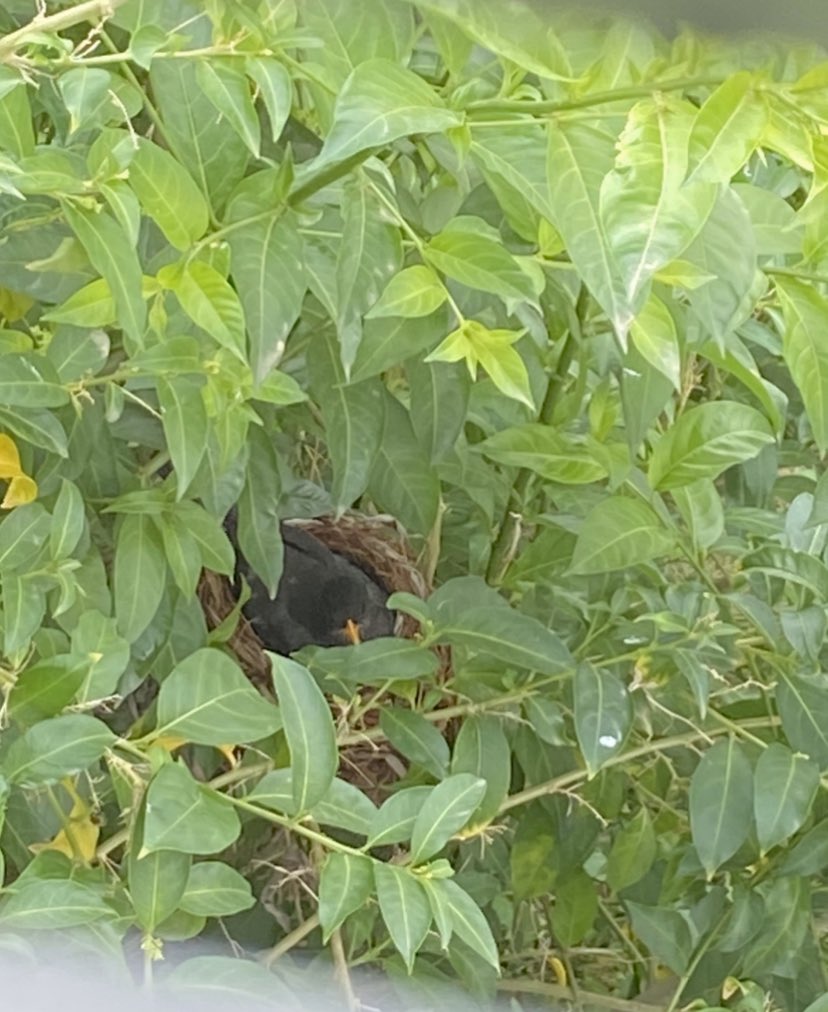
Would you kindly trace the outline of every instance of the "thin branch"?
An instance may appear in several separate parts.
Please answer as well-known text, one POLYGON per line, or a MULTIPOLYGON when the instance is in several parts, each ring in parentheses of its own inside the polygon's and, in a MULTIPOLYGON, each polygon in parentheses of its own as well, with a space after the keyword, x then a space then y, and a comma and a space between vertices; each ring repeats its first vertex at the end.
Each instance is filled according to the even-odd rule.
POLYGON ((0 39, 0 62, 4 62, 31 39, 43 33, 57 32, 83 22, 100 18, 105 19, 111 16, 117 8, 124 4, 127 0, 89 0, 76 6, 46 16, 36 15, 29 23, 0 39))

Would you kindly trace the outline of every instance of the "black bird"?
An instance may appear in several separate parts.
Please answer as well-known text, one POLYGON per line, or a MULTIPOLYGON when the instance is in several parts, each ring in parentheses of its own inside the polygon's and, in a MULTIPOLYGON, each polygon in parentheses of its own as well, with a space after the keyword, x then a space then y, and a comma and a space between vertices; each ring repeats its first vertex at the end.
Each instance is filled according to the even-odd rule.
POLYGON ((371 576, 343 556, 330 550, 312 535, 293 525, 281 524, 281 533, 284 545, 283 571, 275 599, 271 599, 265 586, 238 551, 237 571, 250 585, 251 596, 242 609, 244 614, 267 649, 286 655, 308 645, 342 646, 393 634, 395 615, 386 606, 388 594, 371 576))

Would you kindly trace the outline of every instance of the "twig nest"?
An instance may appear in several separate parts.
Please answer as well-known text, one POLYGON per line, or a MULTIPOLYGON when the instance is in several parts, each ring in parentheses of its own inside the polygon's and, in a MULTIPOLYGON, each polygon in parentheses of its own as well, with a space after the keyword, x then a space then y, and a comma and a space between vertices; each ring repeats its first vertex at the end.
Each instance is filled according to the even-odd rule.
MULTIPOLYGON (((403 592, 426 598, 431 589, 423 574, 418 570, 404 534, 392 517, 380 516, 369 517, 356 514, 347 514, 338 519, 326 517, 288 522, 301 527, 332 551, 341 555, 359 567, 380 584, 388 593, 403 592)), ((254 684, 264 691, 271 692, 270 664, 261 640, 242 614, 228 644, 240 665, 254 684)), ((237 596, 232 582, 224 576, 205 570, 200 581, 198 591, 208 626, 212 630, 221 624, 237 606, 237 596)), ((410 638, 416 634, 418 627, 417 620, 398 613, 395 626, 395 635, 410 638)))

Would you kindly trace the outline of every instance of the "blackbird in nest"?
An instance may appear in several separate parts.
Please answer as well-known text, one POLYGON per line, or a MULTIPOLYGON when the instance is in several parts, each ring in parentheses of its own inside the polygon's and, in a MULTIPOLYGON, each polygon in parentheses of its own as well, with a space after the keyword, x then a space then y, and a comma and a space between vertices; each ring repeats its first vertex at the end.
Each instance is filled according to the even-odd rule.
POLYGON ((251 596, 243 608, 244 615, 266 648, 285 656, 307 645, 342 646, 394 634, 395 615, 386 606, 388 594, 380 584, 361 568, 342 555, 330 550, 312 535, 293 525, 281 524, 281 533, 284 546, 283 571, 275 599, 271 599, 267 589, 238 552, 237 575, 242 575, 251 588, 251 596))

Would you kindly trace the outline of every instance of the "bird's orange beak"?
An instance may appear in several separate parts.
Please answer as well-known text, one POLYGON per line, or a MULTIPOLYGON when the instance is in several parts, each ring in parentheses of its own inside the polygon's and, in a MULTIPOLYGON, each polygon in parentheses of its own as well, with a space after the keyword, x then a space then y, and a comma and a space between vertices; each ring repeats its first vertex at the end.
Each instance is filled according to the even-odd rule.
POLYGON ((344 630, 346 638, 353 645, 359 644, 361 640, 359 625, 351 619, 348 619, 345 625, 344 630))

